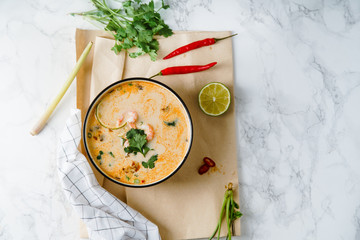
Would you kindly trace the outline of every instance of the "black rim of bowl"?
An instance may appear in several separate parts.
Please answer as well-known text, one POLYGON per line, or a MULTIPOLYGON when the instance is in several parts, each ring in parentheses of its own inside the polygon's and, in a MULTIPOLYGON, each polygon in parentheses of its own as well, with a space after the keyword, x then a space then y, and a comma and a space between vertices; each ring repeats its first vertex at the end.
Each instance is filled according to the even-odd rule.
POLYGON ((193 138, 193 125, 190 113, 186 105, 179 95, 176 92, 166 85, 158 81, 152 79, 140 77, 134 77, 132 78, 127 78, 113 83, 108 86, 101 91, 94 99, 91 103, 86 113, 83 125, 83 132, 82 130, 83 136, 82 136, 85 149, 86 153, 94 167, 105 177, 113 182, 126 187, 140 188, 153 186, 158 184, 168 179, 176 173, 182 166, 188 157, 192 146, 193 138), (184 157, 181 162, 173 172, 164 178, 156 182, 148 184, 141 185, 131 184, 126 184, 122 182, 116 180, 106 174, 95 162, 90 153, 88 149, 86 134, 86 128, 88 119, 91 112, 95 104, 98 100, 100 98, 110 89, 117 85, 122 83, 132 81, 136 81, 134 80, 146 81, 154 83, 159 85, 170 91, 171 93, 175 95, 177 99, 181 102, 188 116, 190 124, 190 135, 191 139, 190 140, 188 149, 184 157))

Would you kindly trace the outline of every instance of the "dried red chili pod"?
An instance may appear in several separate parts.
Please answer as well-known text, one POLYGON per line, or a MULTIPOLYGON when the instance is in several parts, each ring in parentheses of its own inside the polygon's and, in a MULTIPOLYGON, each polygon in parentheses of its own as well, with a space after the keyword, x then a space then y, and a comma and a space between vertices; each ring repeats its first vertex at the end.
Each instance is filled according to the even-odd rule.
POLYGON ((206 165, 210 167, 214 167, 216 165, 214 161, 211 159, 207 157, 203 157, 205 158, 203 160, 206 165))
POLYGON ((205 173, 209 170, 209 166, 205 164, 203 165, 199 168, 198 173, 201 175, 205 173))

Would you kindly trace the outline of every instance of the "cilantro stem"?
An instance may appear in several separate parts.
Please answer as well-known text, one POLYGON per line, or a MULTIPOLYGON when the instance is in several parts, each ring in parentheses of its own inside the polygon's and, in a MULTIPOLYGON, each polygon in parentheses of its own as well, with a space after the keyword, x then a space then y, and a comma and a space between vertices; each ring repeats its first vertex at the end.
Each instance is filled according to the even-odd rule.
POLYGON ((110 8, 103 2, 96 0, 92 0, 92 1, 94 5, 97 9, 95 10, 91 10, 87 12, 78 14, 74 13, 77 15, 81 15, 85 17, 88 17, 93 20, 99 21, 100 22, 105 25, 106 25, 106 22, 101 22, 101 20, 111 20, 116 23, 117 23, 118 26, 125 27, 124 23, 121 22, 117 17, 124 19, 126 21, 130 21, 126 17, 119 13, 119 11, 122 9, 114 9, 114 10, 110 8), (95 13, 102 14, 106 13, 107 11, 109 14, 108 16, 100 18, 97 18, 89 17, 94 15, 88 13, 95 13))
POLYGON ((158 13, 161 9, 165 9, 162 7, 160 7, 156 12, 158 13))

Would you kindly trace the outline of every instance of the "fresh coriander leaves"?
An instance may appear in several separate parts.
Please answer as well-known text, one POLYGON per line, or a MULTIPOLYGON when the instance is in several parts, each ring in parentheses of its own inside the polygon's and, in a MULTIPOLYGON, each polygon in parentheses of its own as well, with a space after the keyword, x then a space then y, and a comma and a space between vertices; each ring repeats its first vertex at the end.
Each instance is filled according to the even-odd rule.
POLYGON ((101 160, 103 153, 104 152, 100 150, 98 155, 97 158, 99 160, 101 160))
POLYGON ((171 122, 164 121, 164 123, 168 126, 175 126, 177 121, 175 120, 171 122))
POLYGON ((158 154, 154 155, 151 157, 150 158, 147 162, 143 161, 142 164, 144 167, 145 168, 153 169, 155 167, 155 163, 154 165, 155 161, 159 160, 158 159, 158 155, 156 155, 158 154))
POLYGON ((124 148, 124 151, 127 153, 132 153, 137 154, 139 151, 145 158, 146 153, 150 150, 150 148, 146 146, 147 141, 146 138, 147 135, 144 132, 144 130, 136 129, 130 129, 126 134, 126 138, 128 139, 129 145, 129 146, 124 148))
POLYGON ((161 7, 155 11, 155 5, 153 0, 149 1, 149 3, 141 3, 141 0, 127 0, 122 3, 122 8, 116 9, 111 8, 106 2, 105 0, 91 0, 96 8, 97 9, 86 12, 71 15, 80 15, 91 21, 94 21, 101 24, 104 28, 104 30, 111 32, 115 39, 115 44, 112 50, 117 54, 124 50, 126 51, 133 47, 137 47, 137 51, 129 53, 130 57, 135 58, 142 55, 148 54, 153 62, 156 60, 159 43, 154 37, 156 35, 167 37, 173 34, 172 30, 168 26, 161 17, 159 10, 164 9, 168 9, 170 5, 166 5, 163 0, 161 0, 161 7))

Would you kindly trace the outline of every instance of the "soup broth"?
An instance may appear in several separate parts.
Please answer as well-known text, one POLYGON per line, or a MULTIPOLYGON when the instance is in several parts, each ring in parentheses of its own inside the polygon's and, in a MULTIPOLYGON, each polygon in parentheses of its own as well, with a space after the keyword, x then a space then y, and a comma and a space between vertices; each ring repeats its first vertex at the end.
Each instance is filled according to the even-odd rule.
POLYGON ((136 80, 123 82, 101 97, 88 117, 88 121, 85 134, 87 146, 91 156, 95 163, 106 175, 119 182, 132 185, 146 185, 160 181, 175 171, 187 154, 191 138, 190 120, 186 111, 179 99, 165 87, 152 82, 136 80))

